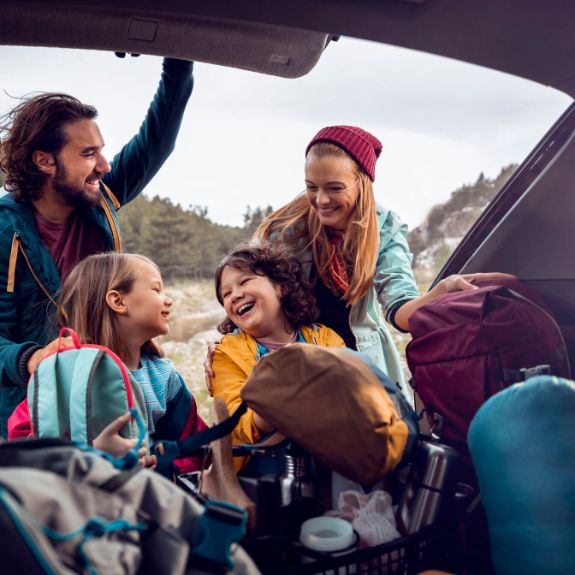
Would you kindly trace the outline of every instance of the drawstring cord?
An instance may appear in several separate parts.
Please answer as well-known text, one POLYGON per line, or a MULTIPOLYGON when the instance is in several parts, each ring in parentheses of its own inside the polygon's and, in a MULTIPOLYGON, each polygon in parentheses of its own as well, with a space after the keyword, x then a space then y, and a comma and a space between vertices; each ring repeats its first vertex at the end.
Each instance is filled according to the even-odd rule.
MULTIPOLYGON (((88 575, 98 575, 84 548, 85 544, 92 539, 101 537, 107 534, 122 531, 132 531, 143 533, 147 532, 148 526, 142 523, 132 523, 123 519, 108 521, 100 517, 93 517, 81 528, 71 532, 63 533, 47 527, 20 505, 20 513, 37 529, 45 534, 51 540, 61 542, 81 537, 76 551, 88 575)), ((21 532, 26 530, 21 523, 17 513, 13 508, 13 504, 8 495, 8 490, 0 487, 0 501, 17 528, 21 532)))

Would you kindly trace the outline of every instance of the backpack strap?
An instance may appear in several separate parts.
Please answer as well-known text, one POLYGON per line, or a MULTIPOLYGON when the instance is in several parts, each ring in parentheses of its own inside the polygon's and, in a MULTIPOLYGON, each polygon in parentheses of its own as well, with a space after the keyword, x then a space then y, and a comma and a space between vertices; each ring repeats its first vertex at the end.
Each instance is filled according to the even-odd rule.
POLYGON ((18 251, 21 253, 31 274, 40 288, 44 293, 50 302, 58 309, 58 305, 54 298, 47 289, 36 273, 29 260, 23 247, 22 243, 19 238, 19 232, 15 232, 12 243, 9 264, 7 286, 6 291, 10 293, 14 291, 15 285, 15 277, 18 251))
POLYGON ((70 432, 75 441, 90 444, 94 439, 88 431, 89 423, 89 413, 91 410, 89 394, 93 377, 97 367, 101 360, 104 353, 103 350, 95 348, 81 348, 78 352, 76 359, 72 378, 73 384, 70 391, 70 401, 69 405, 70 417, 70 432))
MULTIPOLYGON (((113 216, 110 208, 103 194, 100 197, 100 205, 104 211, 112 233, 114 244, 114 252, 120 253, 122 250, 120 235, 117 223, 113 216)), ((106 194, 116 211, 120 208, 120 203, 108 187, 102 182, 100 182, 106 193, 106 194)))
POLYGON ((31 413, 33 432, 36 437, 62 437, 60 426, 60 406, 58 400, 58 395, 56 371, 56 365, 58 357, 57 352, 45 358, 38 366, 34 373, 31 389, 33 399, 32 401, 33 409, 31 413), (39 415, 40 411, 42 414, 42 421, 40 421, 39 415))
POLYGON ((188 437, 181 441, 162 441, 163 453, 156 452, 158 459, 156 471, 167 477, 171 475, 171 465, 174 459, 192 456, 196 449, 227 435, 232 432, 247 409, 246 403, 242 401, 234 413, 227 419, 216 425, 188 437))
POLYGON ((10 293, 14 293, 15 281, 15 276, 17 260, 20 242, 18 232, 15 232, 13 236, 11 247, 9 262, 8 273, 8 277, 7 281, 6 292, 10 293))

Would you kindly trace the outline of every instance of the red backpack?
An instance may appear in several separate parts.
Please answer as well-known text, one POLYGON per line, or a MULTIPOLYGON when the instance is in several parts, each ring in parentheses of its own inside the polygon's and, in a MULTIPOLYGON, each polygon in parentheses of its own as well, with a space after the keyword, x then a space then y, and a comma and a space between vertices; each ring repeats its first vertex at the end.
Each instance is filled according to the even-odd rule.
POLYGON ((413 338, 406 350, 408 364, 413 376, 414 386, 426 409, 435 414, 435 422, 439 423, 441 439, 457 448, 463 455, 467 455, 466 440, 469 425, 476 412, 487 399, 512 384, 538 374, 547 373, 568 378, 570 374, 568 354, 560 329, 541 297, 518 281, 501 280, 479 283, 479 289, 444 294, 416 311, 410 319, 409 326, 413 338))

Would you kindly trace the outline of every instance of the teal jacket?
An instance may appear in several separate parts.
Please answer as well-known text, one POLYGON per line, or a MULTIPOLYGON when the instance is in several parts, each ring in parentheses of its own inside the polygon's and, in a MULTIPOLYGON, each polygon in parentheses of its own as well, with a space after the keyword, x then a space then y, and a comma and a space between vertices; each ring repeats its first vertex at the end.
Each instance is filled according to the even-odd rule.
POLYGON ((356 339, 357 350, 366 354, 394 381, 398 383, 404 393, 413 405, 413 393, 406 384, 400 358, 385 320, 390 321, 391 315, 404 303, 418 297, 419 293, 411 266, 412 257, 407 240, 407 227, 394 212, 376 206, 380 240, 375 273, 372 287, 364 297, 351 307, 349 320, 351 329, 356 339))
MULTIPOLYGON (((8 193, 0 199, 0 436, 6 436, 6 421, 15 406, 24 398, 27 381, 23 381, 18 369, 18 360, 21 353, 32 345, 45 345, 58 334, 54 318, 60 287, 60 277, 50 254, 41 242, 36 228, 33 209, 29 204, 16 203, 8 193)), ((100 205, 87 211, 86 217, 100 227, 107 249, 121 251, 121 243, 117 210, 140 194, 173 150, 185 108, 193 88, 192 63, 184 61, 165 59, 160 84, 139 131, 112 160, 110 172, 104 176, 100 189, 101 193, 100 205)))
MULTIPOLYGON (((374 280, 367 294, 351 307, 349 317, 350 328, 355 337, 357 350, 369 356, 381 370, 399 385, 404 394, 413 406, 413 393, 406 384, 399 355, 386 322, 392 320, 392 316, 402 304, 418 297, 419 293, 411 266, 412 257, 407 240, 407 227, 396 214, 377 205, 376 210, 379 233, 379 245, 374 280)), ((299 250, 298 257, 311 277, 313 257, 309 249, 299 250)))

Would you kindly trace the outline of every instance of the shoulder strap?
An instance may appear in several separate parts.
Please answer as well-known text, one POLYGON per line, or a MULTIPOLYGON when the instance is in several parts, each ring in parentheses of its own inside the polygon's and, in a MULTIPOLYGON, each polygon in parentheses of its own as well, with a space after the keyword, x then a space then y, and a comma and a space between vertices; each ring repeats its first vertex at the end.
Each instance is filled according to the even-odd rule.
POLYGON ((169 476, 173 460, 183 457, 188 457, 194 455, 194 451, 199 448, 231 433, 238 423, 241 417, 247 410, 246 402, 242 402, 231 416, 222 422, 216 425, 180 441, 162 442, 163 448, 163 454, 159 454, 156 470, 164 476, 169 476))
POLYGON ((118 210, 121 206, 120 202, 118 200, 109 187, 102 181, 100 182, 106 193, 108 197, 112 203, 115 209, 118 210))
POLYGON ((28 388, 28 398, 31 414, 33 431, 35 437, 61 437, 62 433, 60 426, 60 403, 58 399, 59 392, 58 388, 57 379, 56 365, 58 358, 58 354, 54 353, 43 360, 38 366, 34 373, 32 383, 28 388), (38 416, 42 412, 42 419, 38 416))
MULTIPOLYGON (((120 253, 122 250, 120 235, 117 223, 103 194, 100 194, 100 205, 104 211, 112 233, 114 244, 114 252, 120 253)), ((105 190, 116 211, 119 209, 120 205, 118 201, 107 186, 102 181, 101 183, 105 190)))
POLYGON ((15 232, 13 236, 9 260, 8 275, 6 290, 9 294, 14 292, 15 284, 15 277, 16 267, 20 241, 18 236, 18 232, 15 232))

